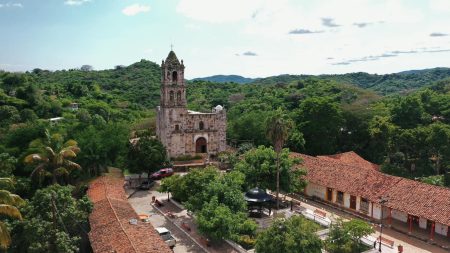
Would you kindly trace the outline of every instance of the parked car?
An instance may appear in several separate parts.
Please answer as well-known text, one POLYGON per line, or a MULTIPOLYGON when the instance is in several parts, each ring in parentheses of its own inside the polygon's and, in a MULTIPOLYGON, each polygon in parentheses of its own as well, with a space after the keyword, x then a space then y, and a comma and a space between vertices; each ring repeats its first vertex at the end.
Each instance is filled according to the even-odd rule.
POLYGON ((173 169, 171 168, 163 168, 165 169, 161 169, 153 174, 149 177, 155 180, 158 180, 163 178, 166 177, 172 176, 174 173, 173 169))
POLYGON ((141 190, 148 190, 152 188, 155 184, 155 181, 151 180, 147 181, 144 181, 137 187, 141 190))
POLYGON ((163 227, 157 227, 156 229, 159 234, 161 237, 170 248, 171 248, 175 247, 176 243, 176 242, 175 238, 171 235, 171 233, 167 228, 163 227))

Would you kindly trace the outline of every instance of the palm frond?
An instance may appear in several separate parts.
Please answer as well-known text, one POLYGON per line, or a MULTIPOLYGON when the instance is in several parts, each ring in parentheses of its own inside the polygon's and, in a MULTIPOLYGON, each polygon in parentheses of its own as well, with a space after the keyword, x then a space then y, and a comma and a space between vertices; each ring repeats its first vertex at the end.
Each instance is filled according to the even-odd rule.
POLYGON ((10 195, 13 200, 14 206, 19 207, 25 204, 25 202, 19 195, 15 194, 10 194, 10 195))
POLYGON ((45 146, 45 149, 47 153, 49 156, 49 157, 53 157, 57 155, 55 153, 54 151, 51 147, 47 146, 46 148, 45 146))
POLYGON ((75 140, 71 139, 67 141, 66 141, 63 146, 63 147, 67 148, 66 147, 74 146, 78 146, 78 144, 75 140))
POLYGON ((8 230, 7 229, 6 224, 5 224, 2 222, 0 222, 0 248, 4 250, 5 250, 10 246, 11 242, 11 238, 8 230))
POLYGON ((0 178, 0 189, 11 188, 13 187, 13 182, 11 178, 0 178))
POLYGON ((12 218, 19 219, 17 220, 22 220, 22 216, 19 210, 15 207, 11 205, 4 204, 0 204, 0 214, 8 216, 12 218))
POLYGON ((0 204, 14 205, 12 204, 14 204, 14 199, 12 197, 10 192, 6 190, 0 190, 0 204))
POLYGON ((78 164, 74 162, 67 160, 65 160, 64 163, 65 167, 69 168, 70 169, 76 169, 80 170, 82 167, 78 164))
POLYGON ((76 157, 76 153, 70 149, 63 149, 62 151, 61 149, 60 155, 61 153, 62 157, 67 158, 74 158, 76 157))
POLYGON ((24 161, 26 164, 30 164, 35 162, 46 161, 47 159, 47 158, 39 154, 31 154, 29 155, 24 158, 24 161))

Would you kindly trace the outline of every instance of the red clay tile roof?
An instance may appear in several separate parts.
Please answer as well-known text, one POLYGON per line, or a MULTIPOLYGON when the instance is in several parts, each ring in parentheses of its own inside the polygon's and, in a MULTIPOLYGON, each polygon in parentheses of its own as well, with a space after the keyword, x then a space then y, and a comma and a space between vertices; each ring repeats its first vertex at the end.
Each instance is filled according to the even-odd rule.
MULTIPOLYGON (((328 187, 357 196, 366 198, 373 202, 379 203, 380 197, 385 197, 388 201, 385 206, 446 225, 450 226, 450 189, 431 185, 403 178, 388 175, 375 170, 368 166, 352 166, 347 162, 343 162, 338 158, 322 157, 324 156, 314 157, 297 153, 291 153, 291 157, 297 157, 302 158, 303 162, 298 166, 307 170, 306 179, 311 182, 323 186, 328 187)), ((365 164, 357 162, 356 164, 365 164)))
POLYGON ((295 153, 290 154, 296 157, 300 157, 303 161, 300 167, 305 168, 307 171, 306 179, 311 182, 328 187, 357 196, 361 196, 375 202, 377 202, 384 192, 390 187, 396 183, 399 179, 389 177, 389 176, 372 169, 368 169, 367 167, 358 167, 349 165, 338 160, 330 158, 326 159, 295 153))
POLYGON ((378 171, 379 169, 379 165, 370 162, 366 160, 354 152, 352 151, 348 151, 350 152, 346 152, 338 154, 332 155, 322 156, 318 156, 319 158, 328 159, 331 161, 336 160, 346 164, 358 167, 372 168, 378 171))
POLYGON ((123 187, 123 179, 111 176, 103 176, 96 179, 91 183, 87 193, 89 197, 94 204, 93 210, 89 217, 91 229, 89 236, 92 248, 94 253, 112 252, 119 253, 168 253, 172 252, 158 234, 151 224, 138 221, 138 225, 131 225, 129 222, 130 218, 139 220, 138 216, 127 200, 123 187))
POLYGON ((415 216, 421 217, 450 226, 450 189, 443 187, 435 186, 412 180, 403 178, 384 194, 388 201, 385 205, 394 209, 402 211, 415 216))

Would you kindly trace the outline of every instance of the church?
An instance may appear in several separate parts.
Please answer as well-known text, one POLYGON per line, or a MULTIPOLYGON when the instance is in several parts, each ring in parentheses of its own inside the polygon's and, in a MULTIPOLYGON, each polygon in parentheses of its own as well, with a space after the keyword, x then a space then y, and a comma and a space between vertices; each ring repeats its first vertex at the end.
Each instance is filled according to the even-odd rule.
POLYGON ((179 61, 175 53, 171 50, 165 61, 162 61, 161 68, 160 106, 156 108, 157 115, 156 130, 157 137, 166 148, 168 155, 173 158, 184 155, 194 155, 202 153, 210 155, 216 155, 226 149, 226 111, 221 105, 217 105, 209 113, 192 111, 187 109, 186 90, 186 85, 184 77, 184 72, 185 68, 183 60, 179 61))

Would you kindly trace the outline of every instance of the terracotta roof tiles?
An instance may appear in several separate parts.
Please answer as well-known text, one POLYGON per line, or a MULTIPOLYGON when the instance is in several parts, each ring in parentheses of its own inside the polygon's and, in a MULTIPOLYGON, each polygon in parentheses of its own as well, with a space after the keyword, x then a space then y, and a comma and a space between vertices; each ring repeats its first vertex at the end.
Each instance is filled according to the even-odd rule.
POLYGON ((139 221, 138 216, 127 200, 123 187, 123 179, 111 176, 103 176, 98 178, 91 183, 87 193, 89 197, 94 204, 93 210, 89 217, 91 229, 89 236, 92 248, 94 253, 112 252, 119 253, 131 253, 135 252, 144 253, 167 253, 172 252, 158 234, 151 224, 139 221), (130 219, 138 219, 137 225, 130 225, 130 219))
POLYGON ((373 202, 378 203, 381 197, 385 197, 388 201, 385 206, 446 225, 450 225, 450 189, 443 187, 435 186, 408 179, 393 176, 382 173, 374 169, 370 162, 366 161, 354 152, 347 152, 347 153, 330 156, 321 156, 315 157, 292 152, 290 156, 302 158, 303 162, 298 166, 307 170, 307 174, 306 179, 311 182, 323 186, 328 187, 357 196, 366 198, 373 202), (354 162, 350 159, 355 158, 354 162))

